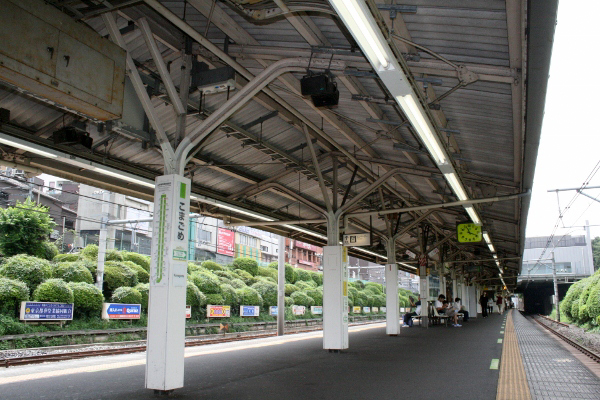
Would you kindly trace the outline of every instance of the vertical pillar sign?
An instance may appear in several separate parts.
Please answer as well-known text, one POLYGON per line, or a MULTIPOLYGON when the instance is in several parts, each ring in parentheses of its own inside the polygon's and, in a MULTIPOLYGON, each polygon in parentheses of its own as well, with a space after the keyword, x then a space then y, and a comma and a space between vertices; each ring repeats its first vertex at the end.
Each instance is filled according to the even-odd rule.
POLYGON ((182 311, 186 305, 186 289, 189 215, 190 201, 190 180, 177 175, 165 175, 156 178, 155 194, 149 300, 146 378, 146 388, 164 391, 183 387, 185 328, 185 315, 182 311))
POLYGON ((388 264, 385 266, 386 302, 386 335, 397 335, 400 333, 399 314, 398 287, 398 268, 397 264, 388 264))
POLYGON ((340 246, 326 246, 323 248, 324 270, 323 328, 324 334, 323 344, 324 349, 335 350, 348 349, 348 271, 347 267, 348 263, 347 248, 340 246))

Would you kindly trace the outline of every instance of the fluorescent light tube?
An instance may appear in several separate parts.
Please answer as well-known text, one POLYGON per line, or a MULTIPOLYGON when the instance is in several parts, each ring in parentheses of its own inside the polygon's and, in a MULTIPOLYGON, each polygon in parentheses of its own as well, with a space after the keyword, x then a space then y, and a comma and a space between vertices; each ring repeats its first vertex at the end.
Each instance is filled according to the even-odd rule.
POLYGON ((477 224, 481 224, 481 220, 472 206, 466 206, 465 209, 473 222, 477 224))
POLYGON ((398 264, 406 267, 411 268, 416 270, 417 268, 418 267, 412 266, 410 265, 405 263, 399 262, 398 263, 398 264))
POLYGON ((483 235, 483 237, 488 245, 491 244, 491 240, 489 235, 488 232, 484 231, 482 235, 483 235))
POLYGON ((496 253, 495 249, 492 243, 488 243, 488 247, 492 253, 496 253))
POLYGON ((469 199, 462 185, 454 172, 450 173, 445 173, 444 176, 455 193, 460 201, 464 201, 469 199))
POLYGON ((424 116, 425 112, 415 99, 413 94, 410 94, 402 96, 396 96, 396 99, 407 116, 437 164, 440 165, 447 163, 447 157, 438 139, 436 138, 431 125, 427 121, 424 116))
POLYGON ((390 65, 390 50, 381 33, 370 11, 367 7, 363 0, 330 0, 330 2, 349 30, 360 47, 371 63, 379 69, 387 69, 390 65))
POLYGON ((352 249, 363 252, 364 253, 379 257, 387 260, 388 259, 387 257, 364 249, 359 247, 352 247, 352 249))
POLYGON ((7 136, 3 135, 0 138, 0 143, 23 150, 40 155, 45 157, 52 158, 57 158, 58 156, 52 153, 39 149, 32 144, 27 144, 24 140, 8 138, 7 136))
POLYGON ((302 232, 309 235, 320 238, 320 239, 327 240, 327 237, 323 235, 306 229, 299 227, 291 225, 283 225, 284 227, 301 232, 302 232))
POLYGON ((93 166, 91 168, 93 171, 127 181, 133 183, 152 188, 154 188, 155 184, 127 175, 123 173, 115 172, 101 167, 93 166))

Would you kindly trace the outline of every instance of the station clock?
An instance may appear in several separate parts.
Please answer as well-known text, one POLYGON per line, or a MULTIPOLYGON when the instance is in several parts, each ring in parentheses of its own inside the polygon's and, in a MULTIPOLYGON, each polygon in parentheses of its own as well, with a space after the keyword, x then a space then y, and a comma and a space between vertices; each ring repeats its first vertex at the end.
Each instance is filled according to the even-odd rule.
POLYGON ((459 243, 472 243, 481 242, 482 238, 482 226, 474 223, 458 223, 457 226, 457 238, 459 243))

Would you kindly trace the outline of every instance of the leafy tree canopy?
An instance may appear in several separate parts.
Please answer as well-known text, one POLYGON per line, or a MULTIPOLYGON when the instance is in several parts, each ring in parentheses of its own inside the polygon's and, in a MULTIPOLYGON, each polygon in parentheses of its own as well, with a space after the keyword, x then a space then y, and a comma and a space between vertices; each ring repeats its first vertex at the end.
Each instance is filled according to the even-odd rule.
POLYGON ((47 242, 49 234, 52 233, 55 224, 50 217, 48 213, 48 208, 40 206, 28 199, 23 203, 17 201, 15 206, 4 209, 0 209, 0 250, 5 256, 9 257, 18 254, 26 254, 44 258, 46 257, 46 248, 44 243, 47 242))

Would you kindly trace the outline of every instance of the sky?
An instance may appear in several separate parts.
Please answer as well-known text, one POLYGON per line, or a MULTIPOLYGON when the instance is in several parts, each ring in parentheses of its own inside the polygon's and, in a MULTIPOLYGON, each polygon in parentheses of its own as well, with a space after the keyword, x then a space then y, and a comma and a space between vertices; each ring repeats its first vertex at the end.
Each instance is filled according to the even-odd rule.
MULTIPOLYGON (((600 1, 562 0, 559 4, 558 14, 541 138, 534 180, 532 199, 527 222, 526 236, 550 236, 560 214, 556 192, 547 193, 549 189, 581 187, 600 160, 600 127, 592 121, 600 112, 599 108, 600 78, 598 72, 600 34, 597 17, 600 13, 600 1)), ((571 208, 565 212, 556 234, 560 237, 565 234, 578 235, 582 234, 581 226, 589 219, 592 237, 600 236, 600 203, 579 194, 571 208)), ((560 205, 563 210, 576 194, 575 191, 559 192, 560 205)), ((589 186, 600 186, 600 172, 589 180, 589 186)), ((600 189, 589 189, 584 192, 600 200, 600 189)))

